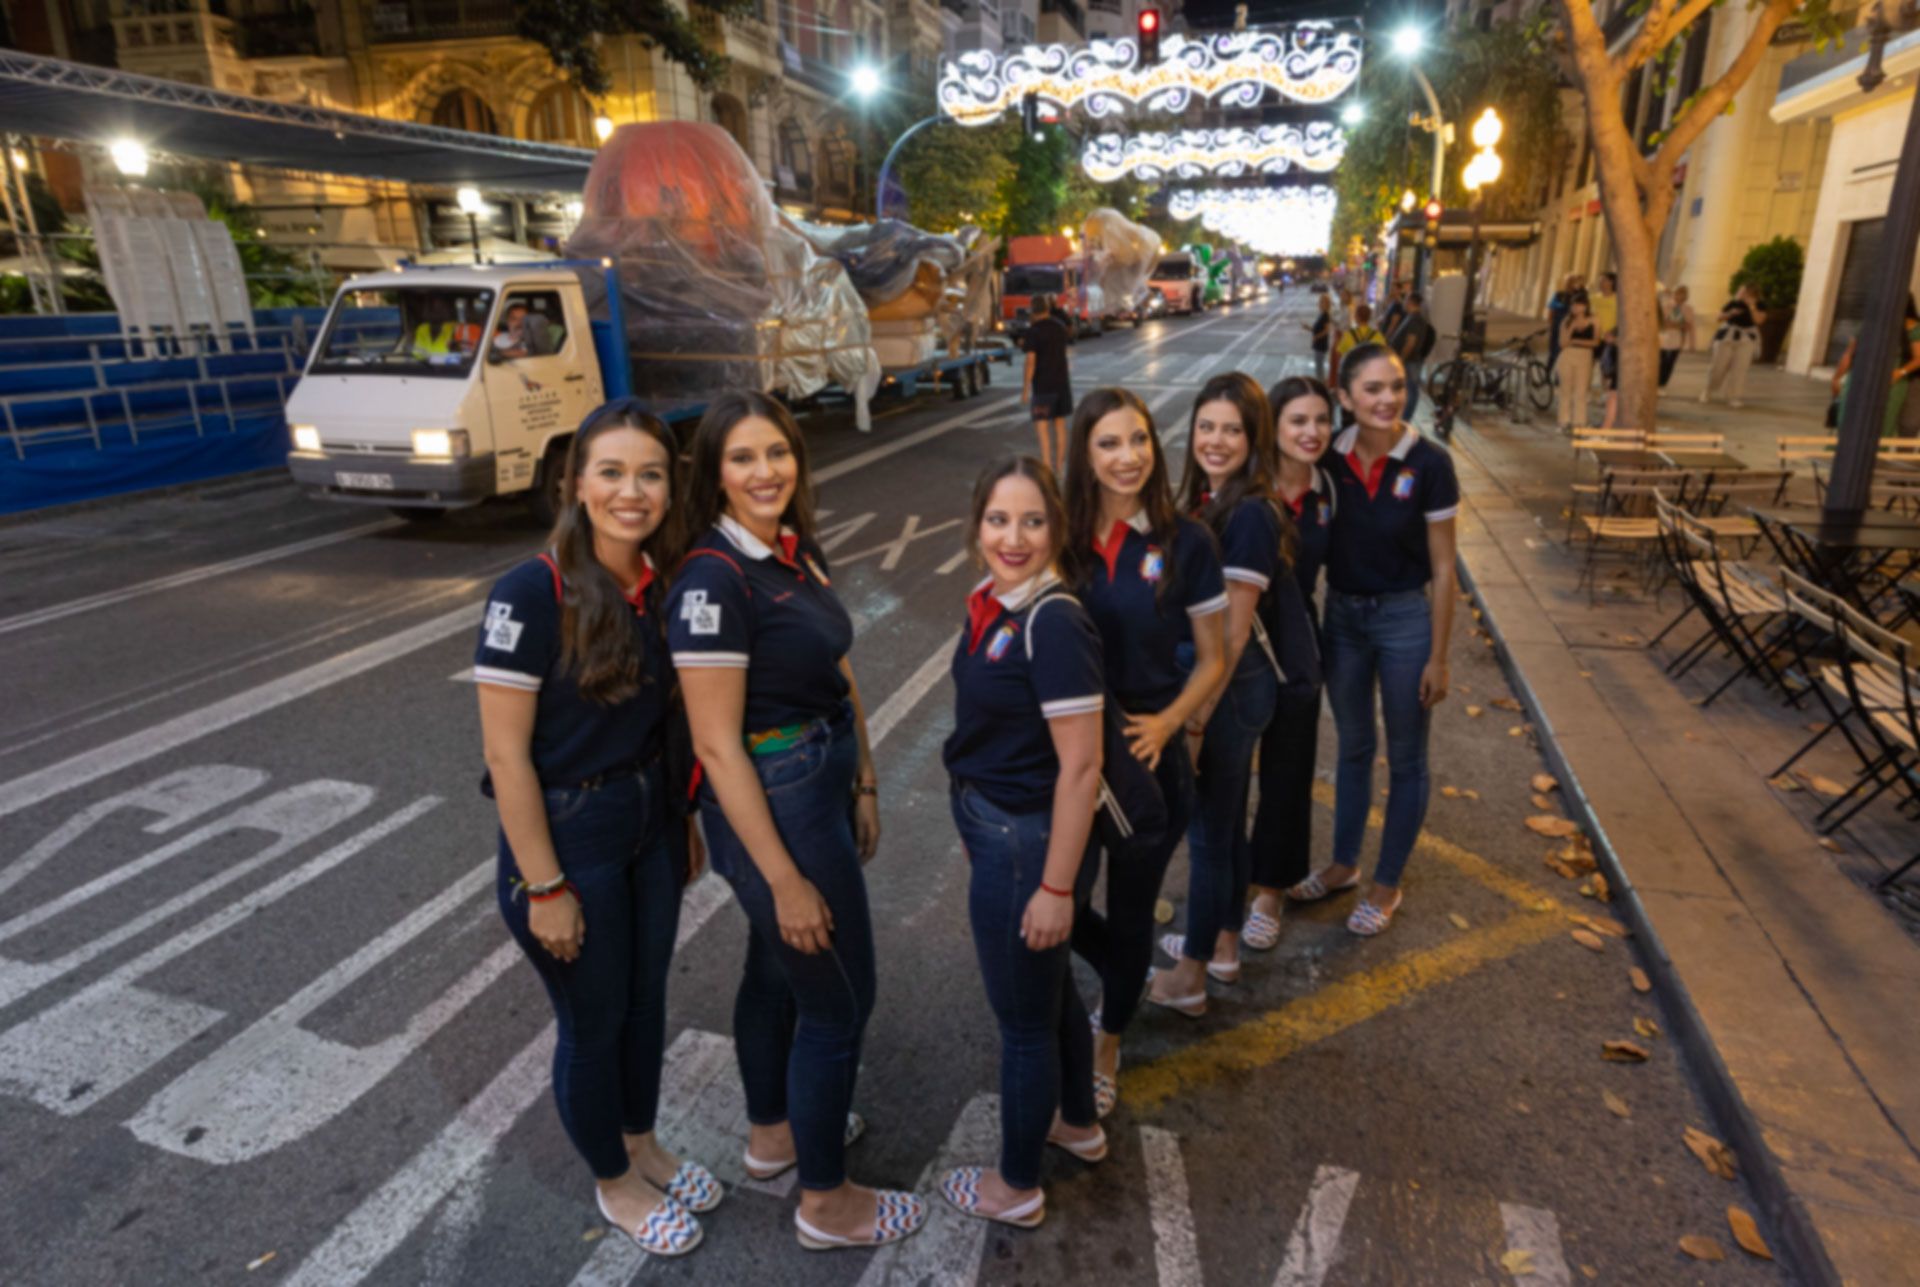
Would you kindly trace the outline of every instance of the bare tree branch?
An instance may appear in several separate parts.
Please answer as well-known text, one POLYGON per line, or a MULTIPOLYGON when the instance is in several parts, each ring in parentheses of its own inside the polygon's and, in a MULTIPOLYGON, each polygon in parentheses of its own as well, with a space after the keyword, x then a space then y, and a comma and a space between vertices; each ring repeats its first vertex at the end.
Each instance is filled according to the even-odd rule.
POLYGON ((1736 58, 1712 84, 1704 89, 1674 121, 1655 156, 1656 163, 1665 165, 1669 171, 1734 97, 1766 55, 1773 35, 1801 5, 1802 0, 1769 0, 1736 58))
POLYGON ((1615 74, 1623 77, 1647 60, 1665 44, 1665 32, 1678 0, 1655 0, 1631 43, 1618 55, 1612 58, 1615 74))

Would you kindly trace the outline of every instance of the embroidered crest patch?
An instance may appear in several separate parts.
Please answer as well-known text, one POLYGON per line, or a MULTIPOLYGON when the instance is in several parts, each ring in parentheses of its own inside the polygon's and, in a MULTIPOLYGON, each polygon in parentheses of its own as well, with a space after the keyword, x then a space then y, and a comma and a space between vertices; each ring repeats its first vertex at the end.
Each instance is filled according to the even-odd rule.
POLYGON ((689 590, 683 598, 680 615, 689 625, 689 633, 702 636, 719 635, 721 626, 721 609, 719 605, 708 603, 705 590, 689 590))
POLYGON ((1398 500, 1406 500, 1412 498, 1416 477, 1412 471, 1403 471, 1396 476, 1392 489, 1392 496, 1398 500))
POLYGON ((997 662, 1005 656, 1016 634, 1016 626, 1012 623, 1006 623, 1001 626, 989 643, 987 650, 987 657, 990 662, 997 662))
POLYGON ((1143 580, 1150 584, 1155 584, 1163 578, 1165 567, 1165 556, 1158 546, 1149 546, 1140 566, 1140 574, 1143 580))
POLYGON ((496 651, 513 653, 525 626, 513 618, 511 604, 489 601, 485 622, 487 647, 496 651))

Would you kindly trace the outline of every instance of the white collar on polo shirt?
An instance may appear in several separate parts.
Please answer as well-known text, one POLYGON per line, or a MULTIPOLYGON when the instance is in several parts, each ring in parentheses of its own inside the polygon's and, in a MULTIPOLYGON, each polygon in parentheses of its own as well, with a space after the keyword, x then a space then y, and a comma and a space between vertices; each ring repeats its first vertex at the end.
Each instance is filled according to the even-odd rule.
POLYGON ((1151 533, 1152 525, 1146 506, 1143 504, 1127 521, 1127 525, 1137 533, 1146 535, 1151 533))
MULTIPOLYGON (((1062 580, 1051 567, 1024 582, 1009 595, 1001 595, 996 592, 993 596, 1008 613, 1017 613, 1048 591, 1060 585, 1062 580)), ((975 592, 991 588, 993 581, 992 577, 988 577, 975 586, 975 592)))
MULTIPOLYGON (((723 514, 714 526, 744 554, 755 560, 764 560, 774 552, 771 548, 730 515, 723 514)), ((781 535, 794 535, 792 529, 782 526, 781 535)))
MULTIPOLYGON (((1415 428, 1402 422, 1402 434, 1388 454, 1393 459, 1404 461, 1422 437, 1415 428)), ((1333 442, 1333 452, 1340 456, 1345 456, 1353 451, 1360 431, 1357 424, 1341 432, 1333 442)))

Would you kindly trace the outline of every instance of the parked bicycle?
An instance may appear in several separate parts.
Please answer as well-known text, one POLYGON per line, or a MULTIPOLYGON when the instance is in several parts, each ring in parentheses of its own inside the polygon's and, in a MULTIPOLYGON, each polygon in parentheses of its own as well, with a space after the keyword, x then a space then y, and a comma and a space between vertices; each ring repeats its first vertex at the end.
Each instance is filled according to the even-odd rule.
MULTIPOLYGON (((1549 333, 1544 329, 1505 343, 1489 355, 1463 346, 1458 356, 1436 366, 1426 379, 1435 401, 1435 429, 1441 440, 1449 439, 1456 414, 1472 406, 1488 406, 1526 418, 1530 412, 1551 410, 1554 400, 1551 370, 1532 345, 1549 333)), ((1461 336, 1449 335, 1444 338, 1460 340, 1461 336)))

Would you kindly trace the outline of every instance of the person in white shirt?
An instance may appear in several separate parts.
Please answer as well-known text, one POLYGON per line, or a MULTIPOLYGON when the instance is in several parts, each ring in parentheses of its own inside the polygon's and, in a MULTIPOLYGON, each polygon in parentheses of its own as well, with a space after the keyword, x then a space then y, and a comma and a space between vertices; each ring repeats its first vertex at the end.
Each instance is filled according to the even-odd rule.
POLYGON ((1665 389, 1682 351, 1692 351, 1694 346, 1695 324, 1694 313, 1689 303, 1689 289, 1682 285, 1661 293, 1659 341, 1660 350, 1659 387, 1665 389))

